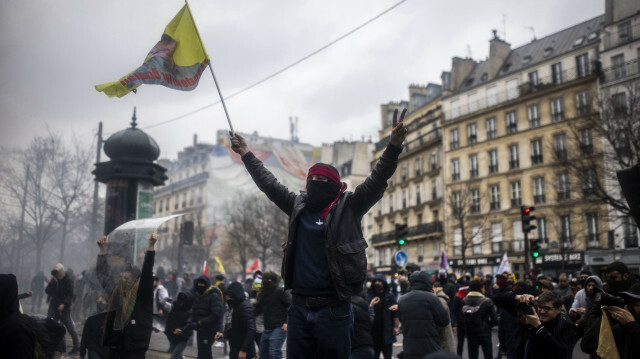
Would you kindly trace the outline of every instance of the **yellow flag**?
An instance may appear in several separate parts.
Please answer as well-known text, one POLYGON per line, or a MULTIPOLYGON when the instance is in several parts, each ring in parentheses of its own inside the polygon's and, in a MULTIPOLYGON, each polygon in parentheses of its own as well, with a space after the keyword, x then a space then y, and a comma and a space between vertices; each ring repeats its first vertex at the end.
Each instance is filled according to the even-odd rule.
POLYGON ((200 77, 210 60, 203 46, 187 3, 167 26, 160 40, 148 54, 142 66, 123 77, 118 81, 95 85, 96 90, 104 93, 110 97, 121 97, 133 91, 142 84, 157 84, 183 91, 190 91, 197 87, 200 77))
POLYGON ((620 359, 620 358, 608 317, 607 311, 603 310, 600 329, 599 340, 597 350, 597 354, 603 359, 620 359))
POLYGON ((218 265, 218 272, 222 274, 226 274, 225 270, 222 263, 218 257, 215 257, 215 259, 218 265))

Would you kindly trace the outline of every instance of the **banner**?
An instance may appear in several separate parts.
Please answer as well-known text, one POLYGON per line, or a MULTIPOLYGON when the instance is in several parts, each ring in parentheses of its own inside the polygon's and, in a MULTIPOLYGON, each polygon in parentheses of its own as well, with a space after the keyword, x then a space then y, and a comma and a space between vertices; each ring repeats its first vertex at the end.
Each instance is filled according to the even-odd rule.
POLYGON ((499 268, 497 272, 497 274, 501 274, 505 272, 512 273, 510 263, 507 256, 507 252, 505 251, 499 268))
POLYGON ((116 81, 94 86, 98 92, 103 92, 110 97, 122 97, 133 91, 142 84, 159 84, 176 90, 189 91, 196 88, 202 73, 208 65, 210 60, 203 46, 189 8, 186 3, 165 29, 160 41, 154 46, 148 54, 142 66, 116 81))
POLYGON ((222 263, 218 257, 216 255, 215 259, 218 265, 218 272, 221 274, 226 274, 225 270, 222 263))
POLYGON ((208 276, 209 274, 208 269, 207 262, 208 261, 204 260, 202 274, 203 274, 208 276))
POLYGON ((448 271, 450 267, 448 261, 445 251, 443 250, 441 255, 440 266, 440 270, 447 271, 448 271))

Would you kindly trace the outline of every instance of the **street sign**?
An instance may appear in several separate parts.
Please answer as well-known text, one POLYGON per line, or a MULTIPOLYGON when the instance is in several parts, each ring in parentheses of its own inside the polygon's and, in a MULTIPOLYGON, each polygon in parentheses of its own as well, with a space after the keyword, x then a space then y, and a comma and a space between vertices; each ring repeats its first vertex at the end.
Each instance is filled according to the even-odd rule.
POLYGON ((395 262, 399 267, 403 267, 407 264, 408 260, 408 256, 406 252, 402 250, 399 250, 395 252, 394 257, 395 262))

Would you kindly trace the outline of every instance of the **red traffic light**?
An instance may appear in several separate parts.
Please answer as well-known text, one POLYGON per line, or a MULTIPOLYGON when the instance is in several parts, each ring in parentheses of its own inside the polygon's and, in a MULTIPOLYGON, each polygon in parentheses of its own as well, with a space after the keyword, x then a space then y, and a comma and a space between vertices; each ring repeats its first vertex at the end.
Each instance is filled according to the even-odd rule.
POLYGON ((527 207, 527 208, 524 209, 524 213, 527 214, 529 213, 531 209, 527 207))

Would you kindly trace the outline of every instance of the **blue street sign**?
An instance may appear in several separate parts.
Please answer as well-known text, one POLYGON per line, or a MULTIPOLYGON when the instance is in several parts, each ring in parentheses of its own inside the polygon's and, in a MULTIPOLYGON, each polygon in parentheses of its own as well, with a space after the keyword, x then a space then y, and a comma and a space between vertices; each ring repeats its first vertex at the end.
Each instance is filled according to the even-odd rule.
POLYGON ((395 262, 399 267, 403 267, 407 264, 408 260, 408 256, 406 252, 402 250, 399 250, 395 252, 394 257, 395 262))

